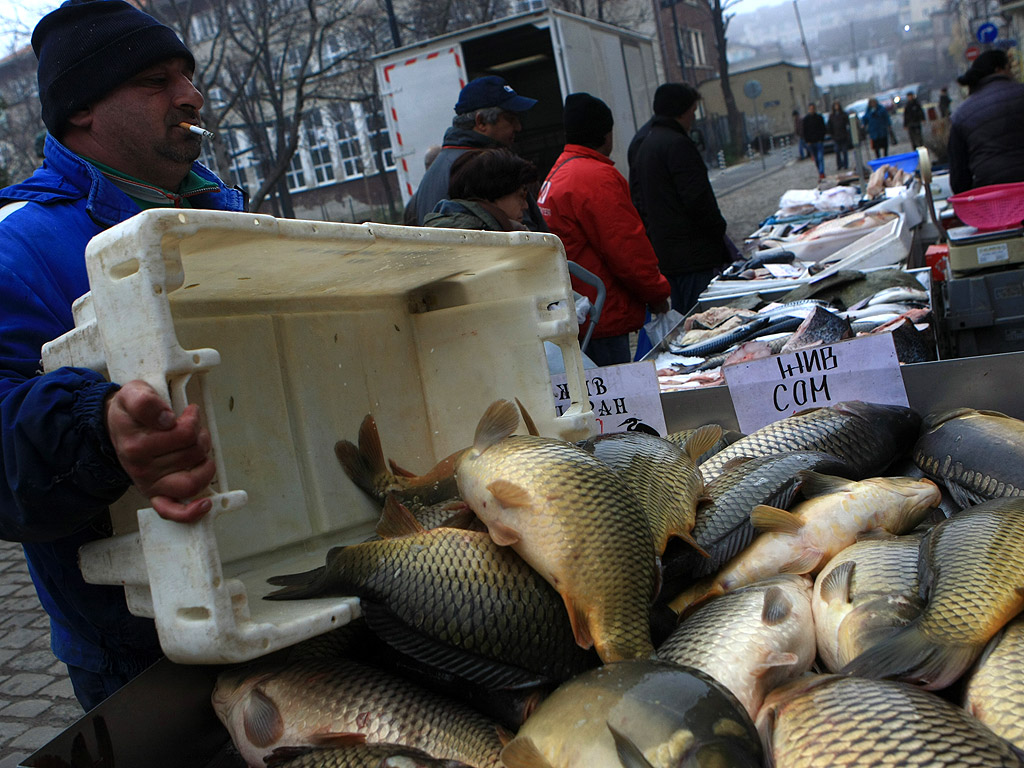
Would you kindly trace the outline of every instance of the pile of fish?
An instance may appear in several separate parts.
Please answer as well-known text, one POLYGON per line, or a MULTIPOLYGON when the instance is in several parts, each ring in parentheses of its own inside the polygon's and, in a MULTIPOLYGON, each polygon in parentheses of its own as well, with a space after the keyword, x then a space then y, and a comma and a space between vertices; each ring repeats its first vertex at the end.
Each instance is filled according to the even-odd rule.
POLYGON ((936 349, 929 292, 909 273, 895 268, 871 272, 841 271, 792 291, 772 302, 756 294, 688 316, 676 330, 670 334, 647 356, 654 358, 662 391, 724 384, 723 366, 833 343, 864 335, 892 333, 898 360, 905 363, 934 360, 936 349))
POLYGON ((921 416, 909 408, 853 402, 798 413, 749 434, 724 438, 718 424, 663 437, 637 432, 603 435, 578 444, 539 436, 522 407, 500 400, 483 413, 472 444, 420 476, 387 463, 372 416, 365 418, 356 444, 341 440, 335 450, 347 476, 382 505, 375 537, 331 550, 322 568, 272 577, 275 601, 353 594, 361 599, 361 619, 253 664, 230 667, 218 679, 212 702, 245 765, 302 767, 635 768, 1024 765, 1024 421, 966 408, 921 416))

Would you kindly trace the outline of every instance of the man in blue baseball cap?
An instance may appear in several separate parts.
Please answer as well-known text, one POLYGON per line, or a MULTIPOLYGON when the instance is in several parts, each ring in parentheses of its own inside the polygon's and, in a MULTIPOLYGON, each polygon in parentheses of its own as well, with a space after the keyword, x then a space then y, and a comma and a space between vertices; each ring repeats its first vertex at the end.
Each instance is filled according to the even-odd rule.
MULTIPOLYGON (((465 150, 508 147, 512 145, 516 136, 522 129, 519 115, 533 107, 537 100, 519 95, 502 77, 486 76, 472 80, 463 87, 454 109, 456 113, 451 126, 445 132, 441 151, 424 176, 415 194, 416 223, 422 225, 426 215, 431 212, 439 201, 447 198, 450 172, 453 163, 465 150)), ((531 197, 524 222, 531 230, 546 231, 542 217, 531 197)))

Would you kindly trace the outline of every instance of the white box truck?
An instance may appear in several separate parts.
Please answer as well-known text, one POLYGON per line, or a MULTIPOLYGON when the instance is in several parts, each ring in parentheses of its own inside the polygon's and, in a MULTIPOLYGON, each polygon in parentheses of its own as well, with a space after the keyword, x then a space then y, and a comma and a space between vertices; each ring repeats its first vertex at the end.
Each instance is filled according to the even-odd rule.
POLYGON ((403 201, 407 201, 416 190, 425 171, 423 157, 429 147, 440 144, 445 130, 450 127, 460 90, 469 80, 486 75, 501 75, 521 94, 539 101, 523 118, 523 130, 515 144, 518 153, 536 163, 543 176, 550 169, 563 146, 562 105, 567 94, 584 90, 608 103, 615 121, 615 146, 611 156, 622 173, 627 176, 626 148, 635 131, 650 118, 653 94, 658 84, 657 48, 650 37, 558 10, 544 10, 510 17, 396 49, 376 58, 376 69, 392 144, 403 201))

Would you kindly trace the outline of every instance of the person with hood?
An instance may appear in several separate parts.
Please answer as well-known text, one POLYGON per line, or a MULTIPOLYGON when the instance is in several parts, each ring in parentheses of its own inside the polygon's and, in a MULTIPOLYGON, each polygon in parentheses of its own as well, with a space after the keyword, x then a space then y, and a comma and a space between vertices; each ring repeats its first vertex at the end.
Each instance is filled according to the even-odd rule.
POLYGON ((872 97, 869 101, 865 112, 861 119, 861 123, 868 135, 876 159, 888 155, 889 140, 892 129, 890 116, 887 110, 881 106, 876 98, 872 97))
MULTIPOLYGON (((451 168, 457 158, 469 149, 485 149, 510 148, 522 127, 520 116, 536 104, 537 100, 520 95, 500 76, 486 76, 472 80, 463 87, 457 101, 451 127, 445 132, 440 150, 423 177, 415 194, 416 223, 422 225, 427 215, 433 211, 438 202, 448 196, 451 168)), ((531 196, 526 220, 527 227, 536 231, 545 231, 543 220, 531 196)))
POLYGON ((537 181, 537 170, 533 164, 506 149, 479 149, 463 152, 452 165, 448 197, 439 201, 434 211, 426 215, 424 225, 429 227, 505 231, 527 230, 522 220, 528 204, 528 186, 537 181))
POLYGON ((197 162, 203 139, 187 128, 199 125, 204 99, 193 84, 194 56, 171 29, 123 0, 69 0, 38 22, 32 35, 43 121, 47 129, 44 164, 27 180, 0 190, 0 462, 0 538, 21 542, 37 594, 51 621, 51 649, 66 666, 77 698, 87 711, 162 656, 153 620, 130 614, 122 587, 86 583, 77 563, 80 546, 112 534, 108 507, 134 484, 163 519, 191 523, 211 511, 211 499, 200 496, 215 475, 210 436, 193 404, 177 415, 151 386, 141 381, 114 383, 91 369, 66 367, 40 373, 42 345, 75 328, 71 303, 90 290, 84 254, 91 237, 153 206, 244 211, 245 199, 197 162))
POLYGON ((957 81, 969 88, 969 95, 952 114, 948 146, 951 189, 956 193, 983 186, 1024 181, 1024 85, 1012 80, 1010 62, 1005 50, 990 50, 981 54, 957 81))
MULTIPOLYGON (((568 259, 599 277, 605 286, 606 296, 600 319, 587 346, 587 354, 599 367, 631 362, 630 335, 643 327, 647 308, 655 315, 669 310, 670 285, 659 269, 657 257, 645 233, 644 226, 630 198, 629 184, 610 158, 613 145, 613 114, 603 101, 582 91, 566 97, 563 113, 565 145, 540 190, 538 204, 551 232, 561 239, 568 259)), ((573 279, 573 289, 595 301, 596 287, 573 279)))
POLYGON ((689 133, 693 125, 700 96, 694 87, 681 83, 665 83, 655 91, 650 132, 640 143, 634 168, 641 204, 637 206, 645 211, 646 231, 657 255, 661 272, 671 285, 671 307, 685 316, 718 271, 732 260, 726 241, 727 224, 720 211, 709 179, 706 165, 689 133))

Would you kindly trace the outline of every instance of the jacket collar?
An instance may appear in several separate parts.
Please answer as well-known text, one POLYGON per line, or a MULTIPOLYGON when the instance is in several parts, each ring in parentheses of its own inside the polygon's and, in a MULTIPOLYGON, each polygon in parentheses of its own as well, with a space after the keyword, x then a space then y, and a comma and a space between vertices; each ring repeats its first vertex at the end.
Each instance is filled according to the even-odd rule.
POLYGON ((685 128, 674 117, 656 115, 652 117, 651 124, 651 128, 660 127, 667 128, 688 137, 689 135, 685 128))
POLYGON ((596 150, 582 145, 574 144, 565 144, 563 151, 563 155, 568 155, 597 160, 606 164, 614 165, 614 161, 609 157, 601 153, 596 150))

